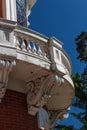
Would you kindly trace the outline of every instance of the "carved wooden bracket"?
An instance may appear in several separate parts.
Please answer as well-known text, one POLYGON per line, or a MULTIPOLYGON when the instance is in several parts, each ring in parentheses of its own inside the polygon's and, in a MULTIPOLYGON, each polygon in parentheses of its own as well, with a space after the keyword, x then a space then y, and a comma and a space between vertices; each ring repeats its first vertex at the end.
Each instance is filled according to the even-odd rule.
POLYGON ((11 72, 13 66, 17 65, 16 64, 15 60, 14 60, 0 59, 0 103, 5 94, 7 86, 9 73, 11 72))
POLYGON ((59 84, 63 82, 63 78, 61 81, 60 78, 58 75, 52 74, 50 75, 38 78, 34 81, 28 82, 26 86, 27 90, 27 99, 28 109, 28 113, 32 115, 36 115, 37 111, 38 113, 39 108, 44 106, 47 102, 51 96, 50 94, 53 87, 57 84, 59 84))

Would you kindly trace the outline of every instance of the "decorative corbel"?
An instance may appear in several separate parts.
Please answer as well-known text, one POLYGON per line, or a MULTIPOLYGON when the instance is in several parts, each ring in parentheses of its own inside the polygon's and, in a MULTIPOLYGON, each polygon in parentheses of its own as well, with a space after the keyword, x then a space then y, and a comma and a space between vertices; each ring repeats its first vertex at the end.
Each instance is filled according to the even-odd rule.
POLYGON ((27 94, 27 99, 28 109, 28 113, 32 115, 36 115, 37 111, 38 113, 39 108, 45 106, 48 101, 50 97, 51 99, 51 95, 50 94, 53 87, 57 85, 57 87, 58 85, 65 81, 57 75, 53 74, 50 75, 46 76, 45 76, 38 78, 34 81, 31 81, 26 84, 27 94))
POLYGON ((0 59, 0 102, 1 102, 3 97, 4 97, 6 91, 8 80, 9 73, 10 73, 14 65, 15 66, 16 64, 15 60, 14 60, 0 59))
POLYGON ((37 111, 38 113, 39 107, 40 107, 44 105, 44 100, 42 94, 43 96, 43 86, 40 85, 44 82, 45 77, 40 77, 42 78, 38 78, 34 81, 30 81, 32 82, 27 83, 26 87, 27 89, 27 98, 28 110, 28 114, 32 115, 36 115, 37 111))
MULTIPOLYGON (((37 113, 38 115, 38 122, 40 129, 41 127, 45 129, 45 127, 47 126, 50 127, 51 127, 48 122, 45 120, 49 119, 47 120, 51 119, 49 117, 49 112, 44 109, 44 105, 45 107, 48 101, 50 97, 51 99, 52 90, 54 87, 58 87, 60 84, 64 82, 64 80, 58 75, 54 73, 47 76, 44 76, 36 79, 36 80, 28 82, 26 86, 27 90, 27 98, 28 110, 28 114, 35 116, 37 113), (44 124, 44 126, 42 125, 46 122, 48 124, 45 126, 44 124), (43 120, 43 124, 41 124, 40 120, 43 120), (44 113, 44 117, 43 118, 39 115, 43 115, 44 113)), ((54 117, 52 123, 55 120, 58 114, 58 111, 55 116, 56 117, 52 116, 54 117)))

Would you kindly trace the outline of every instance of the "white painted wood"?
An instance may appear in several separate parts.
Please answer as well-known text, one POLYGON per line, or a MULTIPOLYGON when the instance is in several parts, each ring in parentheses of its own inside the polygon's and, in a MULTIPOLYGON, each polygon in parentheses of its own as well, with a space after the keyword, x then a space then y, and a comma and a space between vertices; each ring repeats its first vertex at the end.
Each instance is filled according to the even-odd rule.
POLYGON ((2 0, 3 4, 3 17, 9 20, 16 21, 17 21, 16 7, 16 0, 2 0))

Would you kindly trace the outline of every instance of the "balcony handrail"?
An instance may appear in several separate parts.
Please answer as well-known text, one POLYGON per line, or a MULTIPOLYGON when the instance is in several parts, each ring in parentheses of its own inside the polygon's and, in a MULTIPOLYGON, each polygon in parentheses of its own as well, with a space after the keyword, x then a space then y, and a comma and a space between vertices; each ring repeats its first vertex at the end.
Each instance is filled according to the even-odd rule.
MULTIPOLYGON (((46 59, 51 62, 50 55, 51 55, 49 51, 50 41, 50 39, 54 40, 56 43, 51 45, 55 46, 58 50, 60 50, 61 51, 65 58, 66 62, 68 62, 69 68, 70 68, 69 72, 71 69, 71 65, 72 67, 71 61, 69 57, 62 47, 62 42, 57 39, 54 37, 49 38, 37 32, 32 30, 19 25, 16 25, 18 24, 14 21, 8 20, 1 18, 0 19, 0 27, 1 27, 0 29, 4 31, 8 31, 10 36, 11 31, 13 33, 13 37, 16 36, 16 38, 21 38, 23 43, 23 44, 20 45, 22 46, 18 45, 20 48, 20 50, 26 50, 27 52, 26 43, 22 40, 30 41, 34 44, 33 45, 34 48, 30 48, 33 50, 33 52, 37 53, 37 49, 35 50, 35 46, 38 45, 38 52, 39 56, 42 55, 44 59, 46 59), (58 46, 57 44, 58 42, 58 46), (25 48, 22 48, 23 47, 25 48)), ((29 49, 30 45, 29 44, 28 49, 29 51, 30 47, 29 49)), ((66 66, 65 66, 66 68, 68 67, 66 66)))
POLYGON ((29 38, 32 37, 33 39, 33 36, 35 40, 38 40, 36 41, 43 43, 41 44, 48 43, 49 38, 35 31, 25 27, 18 25, 17 25, 14 31, 16 33, 20 33, 24 35, 29 36, 29 38))
POLYGON ((11 31, 10 30, 12 30, 17 26, 17 22, 15 21, 8 20, 1 18, 0 19, 0 29, 11 31), (8 30, 8 29, 9 29, 9 30, 8 30))

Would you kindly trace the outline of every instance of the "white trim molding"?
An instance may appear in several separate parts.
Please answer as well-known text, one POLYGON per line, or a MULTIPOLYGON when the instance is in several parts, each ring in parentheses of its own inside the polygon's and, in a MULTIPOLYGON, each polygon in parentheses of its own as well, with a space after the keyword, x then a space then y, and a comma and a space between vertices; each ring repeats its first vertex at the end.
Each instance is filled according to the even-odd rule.
POLYGON ((2 0, 3 4, 2 2, 3 10, 3 17, 8 20, 17 21, 16 8, 16 0, 2 0))

